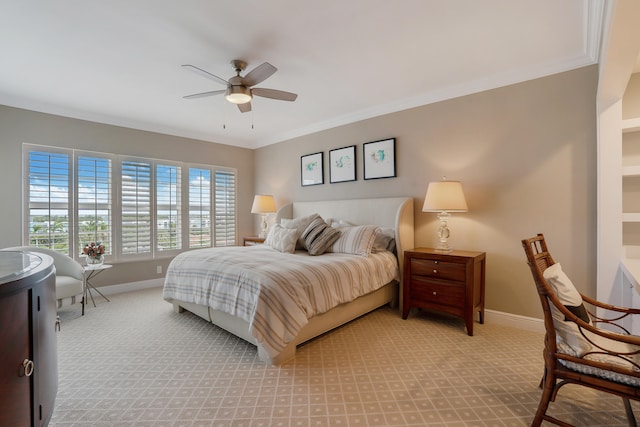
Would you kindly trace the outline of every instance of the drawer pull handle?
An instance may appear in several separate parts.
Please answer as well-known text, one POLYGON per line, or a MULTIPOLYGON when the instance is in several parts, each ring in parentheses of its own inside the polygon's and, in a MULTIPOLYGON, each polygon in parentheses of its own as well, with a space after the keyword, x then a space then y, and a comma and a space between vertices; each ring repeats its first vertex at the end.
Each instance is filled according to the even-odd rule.
POLYGON ((26 377, 30 377, 33 373, 34 367, 34 362, 28 359, 25 359, 23 362, 24 374, 26 377))
POLYGON ((434 296, 438 294, 437 293, 436 291, 433 291, 433 294, 434 296))
POLYGON ((436 260, 435 262, 434 260, 434 264, 438 264, 440 262, 436 260))
POLYGON ((438 272, 435 268, 433 271, 434 274, 438 274, 438 272))

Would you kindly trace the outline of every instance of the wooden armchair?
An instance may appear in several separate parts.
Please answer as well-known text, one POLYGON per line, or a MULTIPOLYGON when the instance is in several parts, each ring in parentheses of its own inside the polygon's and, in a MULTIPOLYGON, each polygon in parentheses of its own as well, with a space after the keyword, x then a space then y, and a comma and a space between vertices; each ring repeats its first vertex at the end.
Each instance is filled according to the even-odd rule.
POLYGON ((539 426, 543 420, 562 426, 571 425, 546 414, 550 401, 555 401, 559 389, 566 384, 581 385, 622 397, 629 425, 636 426, 636 422, 629 399, 640 400, 640 337, 631 335, 621 324, 622 320, 634 314, 640 314, 640 309, 623 308, 600 302, 579 293, 550 255, 543 234, 521 241, 540 297, 544 314, 545 334, 544 363, 544 375, 540 385, 543 391, 532 426, 539 426), (596 316, 596 309, 600 309, 599 313, 607 318, 596 316), (589 307, 587 312, 584 303, 589 307), (598 324, 607 328, 601 329, 598 324))

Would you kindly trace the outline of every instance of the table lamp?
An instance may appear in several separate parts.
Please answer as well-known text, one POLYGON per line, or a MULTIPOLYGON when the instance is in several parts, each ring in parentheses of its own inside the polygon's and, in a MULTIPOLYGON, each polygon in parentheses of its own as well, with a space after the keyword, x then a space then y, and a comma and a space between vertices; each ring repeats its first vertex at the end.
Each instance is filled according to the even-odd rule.
POLYGON ((450 217, 450 212, 467 212, 468 208, 460 181, 447 181, 445 177, 442 181, 429 183, 422 212, 439 212, 438 217, 440 221, 440 225, 438 230, 439 244, 435 249, 440 252, 451 252, 452 250, 448 243, 450 232, 448 228, 448 221, 450 217))
POLYGON ((259 235, 260 238, 266 238, 268 226, 267 221, 267 215, 276 212, 276 207, 273 195, 255 195, 253 203, 251 210, 251 213, 256 213, 262 215, 261 231, 259 235))

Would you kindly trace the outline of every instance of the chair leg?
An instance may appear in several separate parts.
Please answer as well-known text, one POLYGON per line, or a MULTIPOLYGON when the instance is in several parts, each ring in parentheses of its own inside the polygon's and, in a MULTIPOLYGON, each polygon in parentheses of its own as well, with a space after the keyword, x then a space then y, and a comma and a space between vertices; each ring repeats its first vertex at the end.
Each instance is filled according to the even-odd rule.
POLYGON ((632 409, 631 404, 628 398, 623 398, 624 405, 626 414, 627 415, 628 423, 630 427, 637 427, 637 425, 635 417, 632 409))
POLYGON ((545 366, 545 372, 541 384, 543 390, 537 410, 533 421, 532 422, 531 427, 536 427, 540 426, 544 418, 550 402, 553 392, 555 385, 555 377, 549 374, 545 366))

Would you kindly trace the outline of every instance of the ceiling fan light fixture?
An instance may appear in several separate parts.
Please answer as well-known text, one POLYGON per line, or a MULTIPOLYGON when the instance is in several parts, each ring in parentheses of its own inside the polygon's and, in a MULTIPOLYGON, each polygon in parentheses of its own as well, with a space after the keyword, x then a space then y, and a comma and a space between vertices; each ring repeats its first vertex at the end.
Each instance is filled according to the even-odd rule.
POLYGON ((236 104, 242 104, 250 102, 252 100, 252 96, 249 88, 242 86, 237 86, 232 85, 228 86, 225 94, 225 98, 230 102, 236 104))

